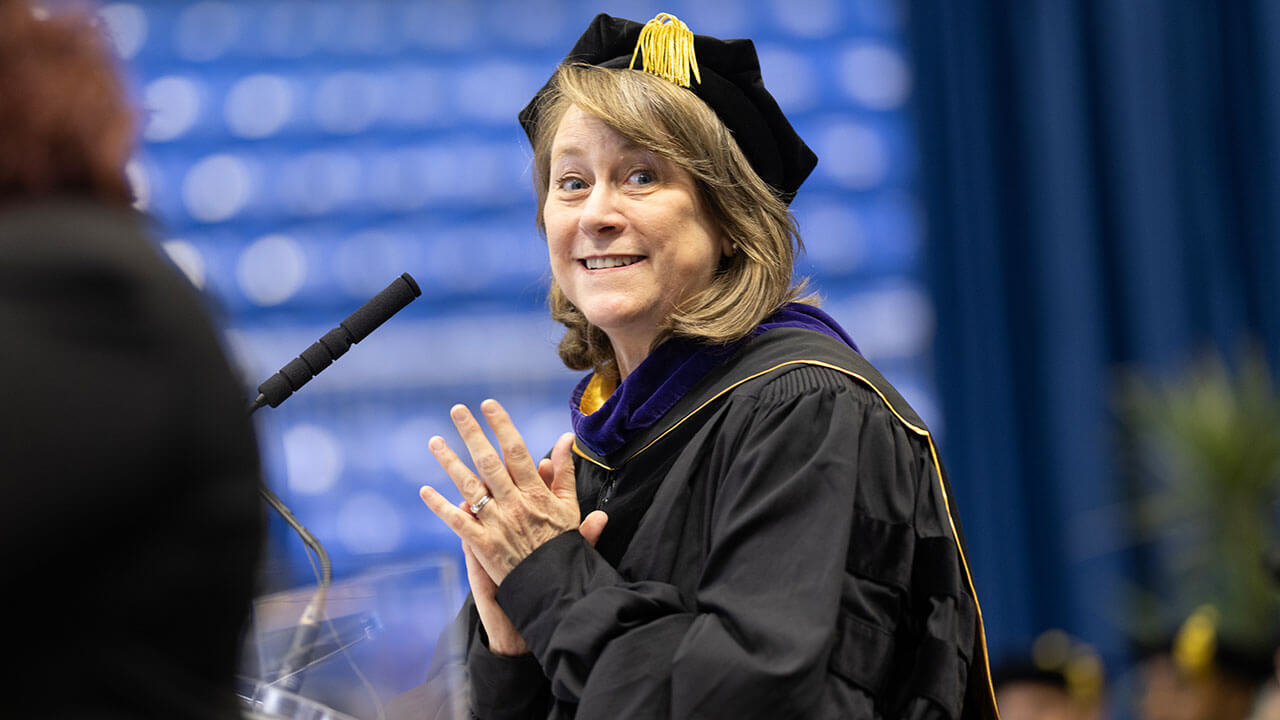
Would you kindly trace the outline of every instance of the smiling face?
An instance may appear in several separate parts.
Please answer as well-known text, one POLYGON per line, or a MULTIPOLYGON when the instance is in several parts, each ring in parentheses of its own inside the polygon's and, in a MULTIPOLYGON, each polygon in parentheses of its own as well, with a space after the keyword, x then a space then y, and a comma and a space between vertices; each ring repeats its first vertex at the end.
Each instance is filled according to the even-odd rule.
POLYGON ((565 111, 553 141, 549 160, 550 184, 543 210, 552 274, 567 298, 610 339, 623 378, 645 357, 667 316, 680 302, 709 287, 722 255, 728 254, 728 244, 700 200, 691 175, 670 161, 636 145, 597 118, 572 105, 565 111))

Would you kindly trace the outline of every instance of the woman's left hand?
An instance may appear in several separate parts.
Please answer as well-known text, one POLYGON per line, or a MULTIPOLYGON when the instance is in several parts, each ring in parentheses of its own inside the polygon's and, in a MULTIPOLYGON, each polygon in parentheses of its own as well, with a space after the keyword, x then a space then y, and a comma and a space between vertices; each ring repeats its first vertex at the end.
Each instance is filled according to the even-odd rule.
POLYGON ((499 585, 510 571, 538 547, 565 532, 579 528, 580 514, 571 452, 572 435, 561 436, 552 453, 553 476, 550 483, 544 482, 537 465, 504 409, 493 399, 481 403, 481 409, 501 448, 501 454, 491 445, 480 425, 464 405, 455 405, 449 413, 476 467, 475 473, 437 436, 430 438, 429 448, 472 508, 480 505, 485 496, 491 497, 473 514, 453 504, 432 487, 422 487, 420 495, 429 508, 467 544, 487 574, 499 585))

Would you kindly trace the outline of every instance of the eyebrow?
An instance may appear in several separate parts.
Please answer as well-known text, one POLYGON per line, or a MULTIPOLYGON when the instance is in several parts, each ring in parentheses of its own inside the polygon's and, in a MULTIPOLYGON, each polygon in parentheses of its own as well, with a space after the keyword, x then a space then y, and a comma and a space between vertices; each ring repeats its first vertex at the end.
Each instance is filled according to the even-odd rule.
MULTIPOLYGON (((566 158, 573 158, 588 154, 584 146, 574 143, 562 147, 549 153, 549 165, 553 165, 566 158)), ((659 161, 666 160, 661 155, 637 143, 627 140, 621 149, 624 154, 642 154, 659 161)))
POLYGON ((558 149, 553 148, 549 155, 549 159, 553 162, 559 159, 569 156, 578 156, 584 154, 584 149, 577 144, 562 147, 558 149))

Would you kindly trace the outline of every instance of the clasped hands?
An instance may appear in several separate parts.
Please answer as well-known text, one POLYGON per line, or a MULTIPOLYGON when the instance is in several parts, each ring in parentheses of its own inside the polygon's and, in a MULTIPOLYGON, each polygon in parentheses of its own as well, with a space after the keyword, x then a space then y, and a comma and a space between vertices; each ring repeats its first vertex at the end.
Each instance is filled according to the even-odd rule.
POLYGON ((493 447, 476 419, 464 405, 455 405, 449 414, 474 464, 474 473, 439 435, 428 440, 430 450, 462 494, 463 500, 456 507, 429 485, 420 489, 421 500, 462 540, 472 594, 490 642, 490 650, 500 655, 519 655, 529 650, 496 601, 496 590, 510 571, 541 545, 575 527, 594 545, 608 520, 604 512, 594 511, 581 521, 572 456, 572 433, 560 437, 549 458, 535 463, 507 413, 495 399, 482 402, 481 410, 498 443, 501 453, 493 447), (474 515, 468 510, 486 496, 492 497, 474 515))

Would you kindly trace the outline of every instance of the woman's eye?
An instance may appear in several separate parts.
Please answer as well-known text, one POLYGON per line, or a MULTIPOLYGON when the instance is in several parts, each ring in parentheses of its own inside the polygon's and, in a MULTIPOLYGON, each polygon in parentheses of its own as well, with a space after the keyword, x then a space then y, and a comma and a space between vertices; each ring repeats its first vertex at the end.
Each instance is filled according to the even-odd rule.
POLYGON ((558 187, 562 190, 571 191, 581 190, 587 188, 586 184, 582 179, 574 177, 562 178, 558 183, 558 187))
POLYGON ((639 170, 631 173, 628 177, 628 181, 640 185, 646 185, 655 182, 656 178, 653 172, 646 170, 639 170))

